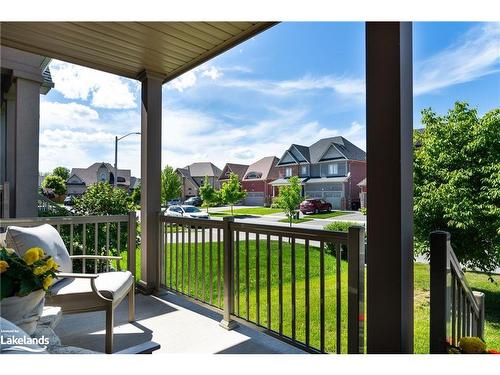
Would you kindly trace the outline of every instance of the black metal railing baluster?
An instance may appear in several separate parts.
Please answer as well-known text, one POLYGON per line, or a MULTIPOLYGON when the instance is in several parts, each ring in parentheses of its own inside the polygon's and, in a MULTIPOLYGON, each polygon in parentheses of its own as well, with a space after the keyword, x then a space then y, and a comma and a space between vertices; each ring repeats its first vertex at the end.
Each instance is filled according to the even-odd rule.
POLYGON ((283 336, 283 245, 282 236, 279 236, 278 239, 278 257, 279 255, 278 264, 279 292, 278 290, 279 295, 278 297, 279 299, 279 334, 283 336))
POLYGON ((309 248, 309 241, 307 238, 305 241, 305 253, 304 255, 305 259, 304 263, 305 269, 305 324, 305 341, 307 347, 310 343, 310 266, 309 261, 310 263, 309 248))
POLYGON ((245 231, 245 291, 246 295, 245 296, 246 318, 247 321, 250 320, 250 315, 249 317, 250 311, 250 262, 249 239, 249 233, 245 231))
POLYGON ((325 245, 322 240, 320 243, 320 351, 325 353, 325 245))
POLYGON ((291 309, 292 319, 291 323, 292 335, 292 340, 296 340, 296 261, 295 237, 291 237, 291 284, 292 282, 291 289, 291 309))
POLYGON ((266 248, 266 271, 267 281, 266 285, 267 297, 267 327, 270 331, 271 329, 271 252, 270 235, 267 235, 266 248))
POLYGON ((255 257, 256 271, 255 269, 256 275, 256 324, 260 326, 260 245, 259 234, 256 234, 256 250, 255 257))

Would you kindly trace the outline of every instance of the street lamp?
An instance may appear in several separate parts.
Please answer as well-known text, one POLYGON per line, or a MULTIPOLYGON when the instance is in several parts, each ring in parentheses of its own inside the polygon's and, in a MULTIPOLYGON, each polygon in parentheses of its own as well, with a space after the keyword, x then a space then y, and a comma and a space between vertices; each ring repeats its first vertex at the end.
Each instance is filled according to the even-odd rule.
POLYGON ((114 186, 116 189, 117 185, 118 173, 117 162, 118 142, 119 141, 130 135, 139 135, 142 133, 138 132, 133 132, 129 133, 120 137, 116 136, 115 137, 115 159, 114 168, 115 172, 114 181, 114 186))

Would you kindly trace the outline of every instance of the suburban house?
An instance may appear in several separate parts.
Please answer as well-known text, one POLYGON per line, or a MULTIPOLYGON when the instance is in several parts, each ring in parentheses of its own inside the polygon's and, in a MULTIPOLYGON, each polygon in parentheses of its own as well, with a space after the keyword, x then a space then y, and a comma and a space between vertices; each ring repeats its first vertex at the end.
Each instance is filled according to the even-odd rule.
POLYGON ((356 185, 359 187, 360 191, 359 195, 360 199, 360 207, 362 208, 366 208, 367 206, 367 187, 366 178, 356 185))
POLYGON ((247 191, 247 196, 243 203, 244 205, 267 206, 271 206, 273 194, 270 182, 278 178, 278 169, 275 167, 279 160, 276 156, 268 156, 257 161, 249 166, 242 180, 242 188, 247 191))
POLYGON ((339 136, 319 140, 309 147, 301 145, 292 144, 284 153, 277 164, 278 170, 278 178, 271 182, 273 189, 273 195, 277 194, 280 186, 288 184, 288 179, 293 176, 298 176, 301 180, 303 196, 310 198, 321 198, 331 203, 334 209, 347 209, 358 208, 360 203, 358 185, 366 176, 366 153, 343 137, 339 136))
POLYGON ((246 173, 249 166, 248 165, 231 163, 226 163, 226 164, 222 170, 221 174, 218 179, 218 180, 222 187, 222 183, 228 181, 231 173, 233 173, 237 175, 240 181, 242 180, 246 173))
MULTIPOLYGON (((98 182, 107 182, 112 185, 114 184, 115 172, 114 167, 109 163, 101 162, 97 162, 86 168, 72 168, 70 175, 66 183, 67 185, 67 195, 81 195, 85 193, 87 187, 98 182)), ((131 171, 128 169, 118 169, 117 186, 124 189, 129 190, 131 186, 131 171)))
POLYGON ((199 193, 199 187, 203 185, 206 176, 208 178, 209 182, 214 188, 219 189, 220 185, 219 178, 222 172, 217 166, 210 162, 197 162, 182 168, 177 168, 176 171, 181 179, 182 186, 181 191, 181 198, 186 199, 193 196, 197 196, 199 193))

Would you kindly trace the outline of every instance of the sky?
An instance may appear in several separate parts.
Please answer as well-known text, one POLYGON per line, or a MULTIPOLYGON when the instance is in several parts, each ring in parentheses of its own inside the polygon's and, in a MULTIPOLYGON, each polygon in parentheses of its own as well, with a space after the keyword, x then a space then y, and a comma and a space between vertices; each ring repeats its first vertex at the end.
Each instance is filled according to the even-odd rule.
MULTIPOLYGON (((222 169, 226 162, 249 164, 265 156, 280 156, 292 143, 310 145, 321 138, 341 135, 365 150, 365 66, 364 23, 305 23, 286 22, 277 25, 172 81, 163 86, 162 146, 162 166, 183 167, 194 162, 210 161, 222 169)), ((70 168, 88 166, 97 161, 114 163, 114 137, 140 130, 140 84, 136 81, 60 61, 52 60, 50 67, 55 86, 46 96, 41 96, 40 119, 40 172, 48 172, 60 165, 70 168)), ((421 109, 430 108, 443 115, 457 101, 466 101, 482 114, 500 106, 500 23, 449 23, 413 23, 414 113, 414 128, 421 127, 421 109)), ((140 176, 140 136, 132 135, 119 142, 118 167, 132 169, 132 175, 140 176)))

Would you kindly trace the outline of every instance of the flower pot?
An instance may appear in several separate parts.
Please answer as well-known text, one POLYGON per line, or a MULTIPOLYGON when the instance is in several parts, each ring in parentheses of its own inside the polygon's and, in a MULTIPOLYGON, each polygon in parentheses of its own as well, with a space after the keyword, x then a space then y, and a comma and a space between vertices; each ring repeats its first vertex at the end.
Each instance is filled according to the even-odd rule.
POLYGON ((0 316, 3 318, 8 320, 23 330, 29 335, 32 335, 36 329, 37 323, 43 311, 45 300, 45 296, 46 292, 42 289, 33 292, 25 296, 21 297, 16 296, 5 298, 0 301, 0 316))

